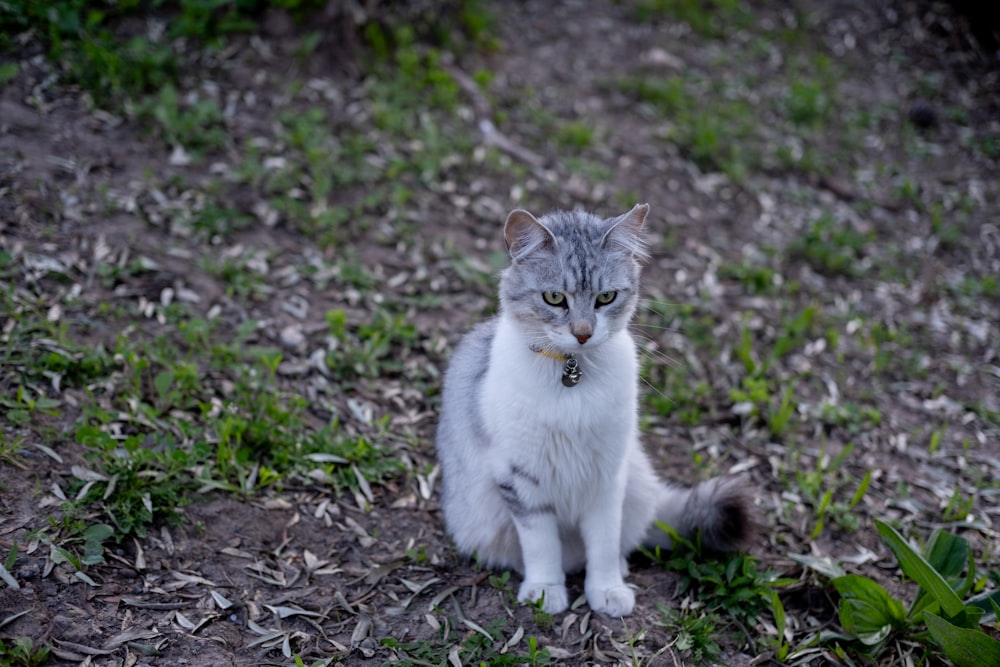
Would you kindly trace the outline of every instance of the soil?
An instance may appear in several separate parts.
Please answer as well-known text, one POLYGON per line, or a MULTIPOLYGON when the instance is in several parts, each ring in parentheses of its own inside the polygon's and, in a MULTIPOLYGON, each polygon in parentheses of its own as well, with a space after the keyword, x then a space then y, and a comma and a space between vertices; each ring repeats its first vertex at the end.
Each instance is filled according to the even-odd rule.
MULTIPOLYGON (((968 32, 968 21, 948 4, 895 2, 769 3, 753 9, 756 20, 776 24, 807 15, 810 34, 837 58, 840 90, 854 107, 898 109, 842 167, 823 174, 780 167, 754 170, 739 184, 703 169, 662 137, 664 121, 607 82, 658 69, 709 67, 727 41, 701 37, 681 22, 636 20, 633 3, 530 0, 495 7, 498 49, 469 52, 451 63, 457 72, 492 71, 488 100, 472 99, 455 123, 476 124, 485 103, 508 111, 498 130, 517 147, 509 159, 523 163, 523 179, 494 171, 450 174, 452 186, 430 182, 411 205, 422 241, 402 254, 373 231, 325 254, 354 252, 382 278, 381 291, 420 292, 430 281, 391 281, 446 246, 487 266, 502 248, 501 225, 508 208, 582 207, 617 214, 621 191, 653 205, 652 259, 644 275, 651 299, 696 304, 715 319, 712 336, 736 341, 744 324, 766 338, 788 313, 823 296, 825 308, 912 331, 909 347, 925 351, 919 376, 870 374, 871 360, 851 341, 839 356, 817 345, 787 361, 789 372, 808 372, 800 402, 815 406, 826 394, 866 398, 882 418, 858 432, 833 424, 806 447, 816 460, 854 444, 847 466, 857 477, 874 470, 872 486, 856 513, 898 519, 920 532, 938 526, 950 492, 960 488, 976 498, 966 518, 947 525, 967 534, 982 562, 997 564, 1000 464, 1000 303, 994 293, 963 299, 940 286, 960 275, 1000 276, 1000 183, 997 156, 968 148, 963 132, 1000 138, 1000 69, 996 53, 968 32), (804 287, 794 304, 752 293, 719 275, 719 268, 791 244, 820 209, 834 211, 839 221, 867 231, 921 267, 918 279, 892 283, 864 276, 822 275, 794 257, 780 270, 804 287), (595 183, 573 172, 557 145, 531 128, 529 107, 593 124, 607 181, 595 183), (954 195, 969 203, 958 239, 940 243, 925 204, 954 195), (948 425, 937 452, 925 446, 933 425, 948 425), (918 185, 918 203, 899 194, 904 174, 918 185), (914 154, 897 139, 907 132, 923 149, 914 154), (928 102, 920 86, 930 80, 937 95, 928 102)), ((510 591, 455 553, 442 527, 433 480, 405 475, 372 488, 372 501, 305 485, 246 499, 217 492, 183 509, 183 521, 116 548, 83 582, 65 567, 50 568, 49 548, 36 542, 18 557, 11 572, 21 589, 0 588, 0 623, 0 639, 28 636, 54 647, 52 664, 133 665, 290 664, 283 642, 306 661, 332 658, 331 664, 376 665, 400 659, 385 637, 402 643, 490 632, 496 649, 524 630, 510 651, 523 651, 530 635, 565 664, 685 664, 656 606, 691 604, 678 590, 679 577, 637 558, 629 580, 637 589, 638 609, 624 621, 593 615, 584 602, 550 621, 512 603, 510 591)), ((85 275, 97 252, 149 257, 160 267, 109 289, 96 280, 79 297, 93 304, 160 300, 164 288, 189 288, 203 312, 217 306, 234 325, 250 317, 266 323, 259 334, 275 343, 289 325, 318 332, 329 308, 363 309, 345 290, 282 282, 279 276, 318 252, 311 239, 283 226, 254 226, 227 243, 271 253, 268 299, 239 303, 221 280, 190 259, 206 252, 202 242, 119 206, 96 210, 72 199, 80 188, 149 206, 148 174, 211 180, 211 164, 182 164, 138 123, 95 112, 76 90, 50 85, 48 64, 28 47, 18 76, 0 90, 0 246, 27 268, 33 258, 56 258, 85 275), (307 298, 308 315, 298 320, 282 305, 307 298)), ((666 477, 677 482, 736 469, 759 485, 758 510, 765 525, 750 552, 802 582, 786 601, 794 618, 831 622, 833 604, 812 577, 784 558, 789 552, 831 556, 898 589, 892 560, 869 524, 854 533, 834 527, 811 539, 810 515, 793 511, 804 503, 777 478, 786 445, 734 412, 726 396, 712 396, 709 417, 692 428, 676 418, 652 420, 646 442, 666 477), (690 452, 702 452, 711 470, 696 470, 690 452)), ((297 75, 344 92, 333 105, 347 115, 358 74, 352 47, 328 39, 305 64, 294 53, 304 28, 276 12, 253 39, 237 40, 230 59, 211 71, 221 90, 255 94, 256 108, 239 107, 226 126, 234 137, 250 137, 283 102, 279 81, 297 75)), ((59 505, 51 489, 84 459, 65 431, 56 460, 29 445, 18 466, 0 461, 0 554, 27 544, 59 505)), ((412 315, 426 343, 426 365, 443 370, 448 349, 493 302, 489 286, 469 286, 455 270, 444 267, 435 303, 412 315)), ((432 467, 435 398, 396 385, 353 397, 408 422, 414 441, 402 449, 418 471, 432 467)), ((722 665, 769 664, 765 644, 756 655, 737 637, 724 639, 722 665)), ((715 384, 737 386, 733 359, 697 359, 715 384)), ((4 437, 38 438, 71 423, 55 418, 26 430, 7 423, 4 437)), ((94 321, 89 333, 97 343, 120 333, 94 321)), ((234 194, 234 205, 252 211, 255 192, 234 194)), ((581 578, 570 579, 571 598, 582 594, 581 578)))

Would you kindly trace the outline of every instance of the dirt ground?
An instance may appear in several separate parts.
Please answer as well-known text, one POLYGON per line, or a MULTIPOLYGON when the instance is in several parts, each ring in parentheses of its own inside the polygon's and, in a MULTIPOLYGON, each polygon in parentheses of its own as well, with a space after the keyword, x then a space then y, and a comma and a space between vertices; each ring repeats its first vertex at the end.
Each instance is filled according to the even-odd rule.
MULTIPOLYGON (((455 122, 484 146, 498 135, 479 132, 485 111, 514 149, 503 154, 521 169, 482 169, 471 159, 417 193, 408 205, 417 240, 401 250, 378 225, 320 253, 313 240, 286 226, 255 223, 225 243, 269 252, 268 297, 244 304, 196 259, 221 251, 142 214, 174 175, 193 183, 213 179, 213 161, 187 164, 137 123, 93 111, 74 91, 51 86, 43 57, 24 58, 18 76, 0 90, 0 244, 28 274, 53 257, 84 278, 98 255, 148 257, 159 267, 112 287, 94 280, 73 297, 89 304, 156 302, 167 287, 195 292, 200 313, 217 308, 226 322, 264 321, 259 337, 279 343, 290 325, 315 339, 328 309, 363 310, 365 301, 335 283, 282 280, 317 255, 355 254, 376 271, 378 292, 409 298, 433 291, 436 301, 410 311, 425 351, 411 360, 441 371, 462 332, 492 307, 492 285, 470 282, 445 259, 461 255, 492 271, 502 247, 501 224, 509 208, 585 207, 611 216, 637 200, 651 203, 651 261, 644 275, 650 300, 693 305, 707 320, 719 353, 708 357, 669 331, 663 351, 709 387, 695 425, 674 416, 649 416, 646 442, 665 475, 677 482, 734 471, 754 479, 764 528, 751 550, 767 566, 801 579, 789 615, 821 625, 833 621, 833 601, 787 554, 826 555, 897 587, 893 561, 869 522, 871 517, 893 517, 923 535, 939 525, 964 532, 981 562, 996 570, 1000 503, 1000 299, 994 289, 962 294, 953 286, 1000 275, 1000 185, 997 151, 973 149, 968 136, 1000 138, 1000 60, 966 31, 969 22, 945 3, 765 3, 753 9, 756 22, 775 26, 806 15, 808 35, 834 59, 843 107, 881 112, 852 152, 819 130, 815 150, 833 157, 823 171, 759 164, 738 182, 707 169, 668 140, 669 120, 608 81, 698 67, 725 82, 742 74, 720 56, 732 41, 701 36, 679 21, 636 19, 632 3, 526 1, 495 6, 498 49, 468 52, 449 64, 458 74, 490 70, 489 96, 467 91, 455 122), (761 341, 774 340, 784 318, 815 303, 841 337, 836 347, 820 333, 781 362, 788 377, 805 378, 795 400, 808 407, 832 398, 872 407, 881 417, 858 425, 802 417, 803 472, 854 443, 842 472, 854 480, 873 470, 871 488, 856 508, 858 531, 833 525, 813 539, 811 505, 788 479, 787 442, 748 418, 721 388, 740 385, 733 351, 745 326, 761 341), (905 277, 892 281, 875 272, 825 274, 790 249, 822 212, 873 241, 855 260, 870 266, 898 266, 905 277), (538 110, 597 128, 587 158, 603 167, 599 178, 580 174, 531 113, 538 110), (799 292, 752 292, 723 269, 752 262, 770 266, 799 292), (887 350, 896 363, 875 375, 867 322, 907 334, 887 350), (959 228, 945 243, 932 215, 938 202, 959 228), (955 494, 973 501, 962 517, 941 518, 955 494), (297 299, 309 301, 304 319, 283 307, 297 299), (106 192, 112 204, 92 206, 106 192), (938 447, 926 444, 940 428, 938 447)), ((455 554, 442 527, 432 469, 436 396, 413 390, 396 377, 386 386, 355 385, 338 394, 408 424, 413 440, 400 447, 415 472, 372 487, 370 500, 303 483, 246 499, 218 492, 183 509, 183 524, 158 526, 146 539, 120 545, 82 581, 66 568, 49 569, 45 545, 21 553, 11 571, 21 588, 0 588, 0 619, 23 614, 0 628, 0 639, 27 636, 54 646, 51 664, 131 665, 290 664, 288 648, 309 662, 368 666, 405 659, 381 640, 457 642, 482 631, 520 653, 531 635, 564 664, 683 664, 656 605, 682 606, 677 577, 637 558, 629 581, 637 587, 637 612, 623 621, 591 614, 584 602, 547 624, 455 554)), ((346 45, 329 39, 302 63, 293 50, 302 29, 275 13, 254 38, 241 38, 210 75, 222 91, 255 96, 255 107, 238 103, 226 127, 237 140, 255 135, 288 100, 279 82, 299 76, 338 114, 353 114, 357 73, 346 45)), ((31 540, 60 502, 51 490, 84 460, 66 431, 55 460, 28 445, 20 467, 0 461, 0 555, 31 540)), ((725 640, 722 665, 771 664, 765 648, 752 655, 738 635, 725 640)), ((71 408, 46 424, 4 425, 4 438, 36 438, 70 424, 71 408)), ((764 145, 785 142, 763 110, 754 120, 764 145)), ((782 68, 780 50, 765 45, 751 68, 782 68)), ((96 320, 88 331, 96 344, 120 333, 96 320)), ((235 206, 252 212, 255 192, 231 193, 235 206)), ((287 350, 288 363, 308 360, 309 344, 287 350)), ((306 370, 284 380, 308 384, 317 379, 306 370)), ((582 579, 573 577, 570 596, 582 594, 582 579)), ((136 327, 157 326, 136 315, 136 327)))

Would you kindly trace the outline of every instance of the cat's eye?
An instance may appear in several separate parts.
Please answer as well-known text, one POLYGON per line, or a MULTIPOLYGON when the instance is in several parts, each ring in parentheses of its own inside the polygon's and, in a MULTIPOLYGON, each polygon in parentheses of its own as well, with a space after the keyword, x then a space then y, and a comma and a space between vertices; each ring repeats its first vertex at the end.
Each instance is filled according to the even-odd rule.
POLYGON ((555 291, 546 291, 542 293, 543 300, 548 304, 554 306, 566 306, 566 298, 563 293, 555 291))
POLYGON ((596 299, 596 303, 597 307, 607 305, 614 301, 617 296, 617 291, 606 291, 598 294, 596 299))

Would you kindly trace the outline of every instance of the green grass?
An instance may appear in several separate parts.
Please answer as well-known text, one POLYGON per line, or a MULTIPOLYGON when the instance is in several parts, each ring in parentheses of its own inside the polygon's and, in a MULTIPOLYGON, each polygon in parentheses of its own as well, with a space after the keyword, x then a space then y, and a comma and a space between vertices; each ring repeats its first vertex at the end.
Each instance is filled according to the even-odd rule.
POLYGON ((707 2, 696 0, 642 0, 636 7, 637 19, 644 22, 663 18, 686 22, 697 34, 711 38, 725 38, 733 29, 749 27, 753 20, 753 15, 741 0, 711 0, 707 2))
MULTIPOLYGON (((364 436, 341 427, 342 392, 399 377, 419 389, 436 379, 423 365, 406 362, 421 342, 404 306, 371 301, 367 319, 338 310, 328 312, 325 363, 320 371, 337 383, 326 394, 306 399, 299 384, 287 382, 278 372, 284 357, 280 350, 255 343, 255 322, 229 329, 182 303, 149 305, 145 314, 159 319, 161 326, 131 325, 117 338, 47 321, 43 294, 36 302, 4 285, 5 310, 16 319, 0 356, 10 391, 3 400, 13 426, 27 427, 43 419, 62 420, 87 458, 64 489, 68 499, 45 531, 63 561, 80 570, 97 561, 104 542, 144 536, 156 524, 178 520, 185 505, 212 489, 250 496, 292 481, 330 486, 338 493, 356 491, 361 480, 375 484, 404 470, 386 442, 412 442, 412 432, 395 429, 389 414, 372 414, 364 436), (63 389, 84 391, 83 404, 63 415, 61 402, 39 390, 56 376, 63 389)), ((181 146, 195 162, 243 153, 225 178, 205 185, 186 183, 182 177, 151 185, 171 193, 185 191, 195 206, 170 211, 170 230, 220 245, 263 220, 284 223, 327 249, 369 234, 371 218, 385 215, 387 200, 404 208, 409 193, 440 176, 470 145, 441 121, 455 110, 460 90, 441 64, 442 52, 424 42, 412 27, 388 27, 393 43, 374 54, 364 85, 375 125, 337 126, 327 110, 318 106, 277 113, 265 134, 243 144, 231 137, 216 98, 179 88, 172 59, 146 71, 128 59, 133 49, 154 48, 142 38, 123 43, 106 40, 116 21, 133 9, 130 5, 91 19, 90 28, 73 27, 82 5, 58 2, 49 17, 17 5, 22 17, 4 17, 28 29, 59 15, 65 25, 52 35, 50 56, 62 60, 86 50, 103 63, 99 72, 75 72, 72 79, 112 106, 132 99, 135 118, 169 146, 181 146), (247 211, 235 202, 234 190, 248 186, 264 194, 263 208, 247 211)), ((268 274, 278 255, 232 244, 202 253, 201 266, 239 304, 255 304, 271 297, 268 274)), ((244 29, 258 7, 187 3, 174 5, 166 35, 222 43, 225 35, 244 29)), ((343 257, 334 264, 302 266, 320 289, 371 291, 377 284, 369 269, 355 258, 343 257)), ((103 321, 110 329, 134 316, 113 304, 77 304, 61 322, 103 321)), ((138 259, 125 264, 97 263, 94 273, 107 289, 145 278, 150 268, 138 259)), ((0 276, 18 276, 11 255, 0 255, 0 276)), ((18 461, 18 439, 5 440, 4 461, 18 461)), ((485 29, 487 16, 470 3, 467 19, 485 29)), ((75 279, 52 271, 47 280, 75 279)))
POLYGON ((530 636, 525 639, 523 648, 518 642, 511 646, 510 641, 503 641, 503 635, 508 621, 499 619, 485 627, 473 626, 468 623, 460 624, 456 619, 449 619, 443 636, 434 639, 401 642, 393 638, 382 638, 382 645, 392 650, 403 664, 444 664, 458 660, 463 664, 502 665, 548 665, 551 660, 548 650, 540 647, 536 637, 530 636), (453 638, 448 636, 448 627, 463 628, 462 636, 453 638))
POLYGON ((31 30, 44 41, 50 58, 64 64, 63 76, 69 81, 81 85, 92 94, 97 104, 117 109, 127 100, 140 98, 145 94, 177 81, 184 64, 171 44, 174 40, 183 38, 217 46, 226 35, 256 30, 256 18, 267 6, 276 5, 299 14, 322 4, 313 0, 246 0, 236 3, 225 0, 174 0, 160 4, 170 17, 163 36, 156 38, 147 34, 122 34, 122 20, 140 14, 144 9, 141 3, 131 0, 124 2, 67 0, 39 3, 28 0, 12 0, 0 6, 0 50, 16 48, 16 35, 31 30))
POLYGON ((809 38, 803 26, 766 29, 757 25, 752 39, 744 39, 749 28, 754 25, 753 11, 743 3, 729 0, 708 3, 683 0, 654 0, 639 4, 640 18, 651 20, 657 17, 688 23, 696 34, 726 42, 726 49, 714 53, 714 61, 707 65, 686 64, 682 74, 647 72, 623 78, 606 84, 653 108, 662 120, 662 139, 677 146, 681 153, 704 171, 722 172, 739 184, 752 172, 791 171, 825 175, 856 159, 863 130, 858 119, 842 108, 838 86, 838 70, 834 60, 809 38), (774 42, 782 43, 780 65, 774 64, 774 42), (720 77, 718 71, 742 72, 740 76, 720 77), (756 63, 757 74, 748 74, 747 63, 756 63))
MULTIPOLYGON (((744 553, 718 554, 703 548, 698 536, 689 541, 680 536, 669 526, 661 524, 660 528, 670 534, 672 545, 671 551, 644 551, 657 565, 681 576, 676 595, 691 598, 694 614, 678 616, 661 611, 664 622, 677 631, 686 633, 687 649, 697 664, 711 661, 715 656, 718 638, 740 628, 750 627, 772 613, 772 598, 776 591, 795 580, 783 579, 777 571, 759 569, 760 561, 754 556, 744 553)), ((752 644, 754 640, 748 635, 747 639, 752 644)), ((751 650, 759 650, 751 645, 751 650)))
MULTIPOLYGON (((44 419, 67 424, 73 443, 83 449, 87 465, 77 467, 64 490, 67 500, 46 531, 77 570, 99 561, 100 542, 144 535, 155 524, 178 520, 183 507, 209 488, 241 494, 255 494, 293 478, 331 486, 337 492, 354 491, 362 478, 373 484, 402 471, 401 462, 379 443, 392 431, 390 420, 381 416, 367 435, 352 434, 341 428, 336 418, 318 421, 296 386, 284 384, 276 372, 283 359, 279 350, 250 343, 257 325, 251 321, 232 333, 221 330, 219 323, 176 311, 160 334, 135 328, 103 346, 81 341, 79 330, 47 322, 44 313, 7 303, 16 320, 8 332, 3 381, 13 392, 3 400, 11 426, 31 429, 44 436, 44 419), (61 402, 38 391, 39 379, 49 385, 55 377, 63 390, 74 389, 84 398, 78 408, 64 413, 61 402), (107 526, 111 532, 95 543, 97 526, 107 526)), ((386 314, 338 339, 339 352, 356 361, 349 367, 331 361, 331 370, 360 380, 404 372, 397 361, 416 341, 415 331, 398 317, 386 314)), ((18 463, 17 438, 4 445, 3 461, 18 463)), ((56 451, 68 446, 57 439, 46 444, 56 451)))
POLYGON ((832 276, 859 277, 871 271, 871 262, 867 260, 866 248, 876 240, 874 232, 863 233, 856 230, 847 222, 836 221, 831 214, 824 214, 811 222, 800 238, 792 242, 787 250, 792 258, 804 261, 819 273, 832 276))
POLYGON ((179 93, 173 84, 165 84, 158 92, 143 99, 138 106, 137 111, 152 126, 163 141, 172 146, 177 146, 199 153, 222 150, 227 142, 227 135, 222 111, 216 101, 210 98, 187 100, 181 100, 179 93))
POLYGON ((666 120, 662 137, 679 147, 683 154, 705 170, 723 172, 739 182, 757 161, 756 154, 758 149, 752 141, 754 129, 752 107, 745 98, 744 91, 693 72, 682 75, 672 75, 665 77, 643 76, 622 79, 615 84, 618 89, 654 106, 666 120), (706 104, 706 96, 712 101, 706 104))
POLYGON ((717 613, 700 611, 680 611, 665 605, 657 605, 661 620, 657 623, 668 631, 672 637, 672 646, 687 663, 699 666, 718 664, 724 652, 718 643, 726 623, 725 618, 717 613))

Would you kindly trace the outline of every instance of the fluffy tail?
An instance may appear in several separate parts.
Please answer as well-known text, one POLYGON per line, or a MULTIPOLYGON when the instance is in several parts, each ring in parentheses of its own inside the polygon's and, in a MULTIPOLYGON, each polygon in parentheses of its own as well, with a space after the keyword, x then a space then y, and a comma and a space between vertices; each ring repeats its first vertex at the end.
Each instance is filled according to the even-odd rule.
MULTIPOLYGON (((746 547, 753 538, 757 523, 753 507, 751 488, 744 479, 733 477, 712 478, 691 488, 666 487, 657 507, 656 519, 669 525, 683 537, 692 538, 700 531, 702 545, 713 550, 728 551, 746 547)), ((647 534, 644 546, 670 548, 672 543, 669 534, 654 525, 647 534)))

